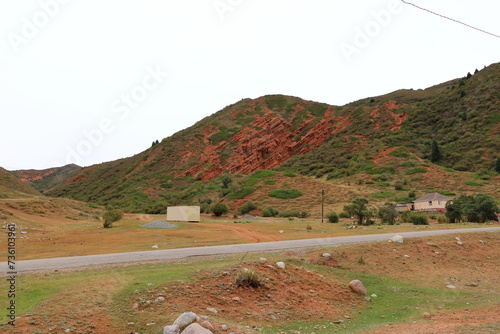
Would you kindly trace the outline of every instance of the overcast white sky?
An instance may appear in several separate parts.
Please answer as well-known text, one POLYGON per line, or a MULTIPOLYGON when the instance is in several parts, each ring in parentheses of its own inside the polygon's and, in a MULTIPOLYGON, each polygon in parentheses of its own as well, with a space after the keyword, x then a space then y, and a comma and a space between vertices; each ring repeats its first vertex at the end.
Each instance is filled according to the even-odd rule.
MULTIPOLYGON (((405 88, 423 88, 455 78, 500 61, 500 39, 487 35, 404 4, 398 0, 99 0, 0 0, 0 164, 5 169, 41 169, 74 162, 84 166, 134 155, 149 147, 154 140, 160 140, 243 98, 255 98, 268 94, 285 94, 336 105, 405 88)), ((500 35, 500 0, 456 1, 412 0, 415 4, 500 35)))

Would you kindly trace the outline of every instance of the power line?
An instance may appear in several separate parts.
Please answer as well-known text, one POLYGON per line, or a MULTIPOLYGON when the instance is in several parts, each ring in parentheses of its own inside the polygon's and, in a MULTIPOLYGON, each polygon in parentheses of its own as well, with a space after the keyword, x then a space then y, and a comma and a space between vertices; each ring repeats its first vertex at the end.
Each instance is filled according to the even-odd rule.
POLYGON ((463 22, 446 16, 432 11, 428 9, 421 7, 410 2, 404 0, 400 0, 405 4, 413 6, 421 10, 426 11, 437 16, 444 18, 463 25, 469 28, 474 29, 481 32, 492 36, 498 38, 500 38, 500 36, 495 34, 478 28, 470 25, 463 22))

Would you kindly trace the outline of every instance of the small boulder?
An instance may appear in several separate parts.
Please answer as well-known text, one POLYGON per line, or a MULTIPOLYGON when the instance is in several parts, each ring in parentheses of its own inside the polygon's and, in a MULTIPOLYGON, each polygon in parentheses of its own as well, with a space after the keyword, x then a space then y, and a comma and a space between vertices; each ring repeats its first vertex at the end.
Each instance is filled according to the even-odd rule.
POLYGON ((357 280, 354 280, 349 283, 349 288, 355 293, 361 296, 366 296, 367 291, 361 281, 357 280))
POLYGON ((259 261, 261 264, 265 264, 267 261, 267 259, 263 257, 262 256, 259 260, 259 261))
POLYGON ((427 318, 431 318, 431 314, 428 312, 424 312, 423 315, 423 317, 429 319, 427 318))
POLYGON ((198 323, 194 323, 186 327, 182 332, 182 334, 213 334, 213 332, 208 329, 204 328, 199 324, 198 323))
POLYGON ((180 334, 180 330, 179 326, 175 325, 167 325, 169 326, 165 326, 163 330, 163 334, 180 334))
POLYGON ((158 249, 158 245, 154 245, 153 244, 152 249, 158 249))
POLYGON ((238 302, 242 302, 241 301, 240 297, 236 297, 238 296, 234 297, 233 296, 232 301, 238 302))
POLYGON ((286 266, 284 262, 276 262, 276 264, 279 268, 284 269, 285 269, 286 266))
POLYGON ((330 259, 331 258, 331 254, 329 253, 324 253, 323 252, 322 257, 326 259, 330 259))
POLYGON ((458 246, 459 245, 463 245, 463 242, 459 241, 457 241, 458 246))
POLYGON ((456 286, 452 285, 447 285, 446 287, 449 289, 456 289, 456 286))
POLYGON ((404 242, 404 238, 402 236, 398 235, 396 235, 389 239, 389 241, 395 243, 399 244, 403 244, 404 242))
POLYGON ((205 328, 212 331, 215 331, 215 329, 211 322, 208 321, 208 320, 204 320, 206 321, 203 321, 200 325, 205 328))
POLYGON ((217 314, 218 312, 218 310, 212 307, 208 307, 207 310, 208 311, 212 313, 217 314))
POLYGON ((227 331, 228 330, 228 326, 226 324, 222 324, 221 327, 221 328, 223 331, 227 331))
POLYGON ((187 327, 191 324, 195 322, 200 320, 200 319, 195 313, 191 312, 186 312, 182 314, 174 321, 174 323, 172 324, 176 325, 182 330, 187 327))
POLYGON ((165 301, 165 297, 161 296, 160 296, 156 298, 155 301, 156 303, 165 301))

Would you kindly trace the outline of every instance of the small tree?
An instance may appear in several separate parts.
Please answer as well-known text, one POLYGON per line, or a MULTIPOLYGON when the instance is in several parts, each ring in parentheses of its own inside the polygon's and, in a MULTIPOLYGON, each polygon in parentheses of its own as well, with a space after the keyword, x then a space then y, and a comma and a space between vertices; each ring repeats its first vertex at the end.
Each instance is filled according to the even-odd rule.
POLYGON ((112 227, 112 223, 121 220, 123 217, 123 213, 119 211, 115 210, 111 210, 104 212, 102 216, 103 220, 103 227, 106 228, 110 228, 112 227))
POLYGON ((226 205, 222 203, 216 203, 212 205, 211 210, 214 215, 218 217, 219 217, 228 212, 229 211, 226 205))
POLYGON ((495 171, 498 173, 500 173, 500 158, 497 158, 496 160, 495 167, 495 171))
POLYGON ((328 214, 327 212, 327 217, 329 222, 332 223, 337 223, 339 222, 339 218, 337 214, 338 213, 333 212, 329 212, 328 214))
POLYGON ((435 163, 439 161, 442 157, 438 144, 435 140, 432 140, 431 145, 431 162, 435 163))
POLYGON ((390 225, 394 225, 398 216, 398 212, 394 203, 387 203, 383 206, 379 207, 379 211, 378 214, 382 221, 382 222, 390 225))
POLYGON ((363 225, 364 219, 365 218, 371 216, 372 214, 368 207, 368 205, 369 201, 367 199, 363 198, 355 198, 349 205, 345 205, 343 209, 345 211, 352 216, 356 217, 359 225, 363 225))

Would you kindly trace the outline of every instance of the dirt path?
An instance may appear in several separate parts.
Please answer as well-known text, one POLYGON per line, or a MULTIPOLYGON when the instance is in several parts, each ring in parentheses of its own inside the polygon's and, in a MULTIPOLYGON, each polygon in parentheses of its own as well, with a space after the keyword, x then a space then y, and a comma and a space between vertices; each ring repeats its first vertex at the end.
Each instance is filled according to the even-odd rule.
MULTIPOLYGON (((96 255, 65 257, 45 259, 20 261, 16 263, 16 268, 17 272, 44 270, 50 270, 111 264, 177 259, 186 258, 196 256, 205 256, 227 254, 236 254, 250 252, 261 252, 291 249, 317 247, 326 247, 334 245, 359 243, 364 242, 387 241, 396 234, 394 233, 340 237, 321 238, 267 242, 214 246, 147 251, 96 255)), ((500 232, 500 227, 492 227, 490 228, 483 228, 429 231, 411 232, 397 233, 406 238, 412 238, 439 235, 481 232, 500 232)), ((0 274, 4 275, 9 270, 6 261, 0 264, 0 274)))
POLYGON ((225 224, 215 224, 199 223, 198 226, 210 228, 211 227, 215 227, 231 231, 239 236, 249 240, 254 243, 258 243, 262 241, 277 241, 279 240, 271 236, 248 229, 242 228, 242 227, 223 225, 225 224))

